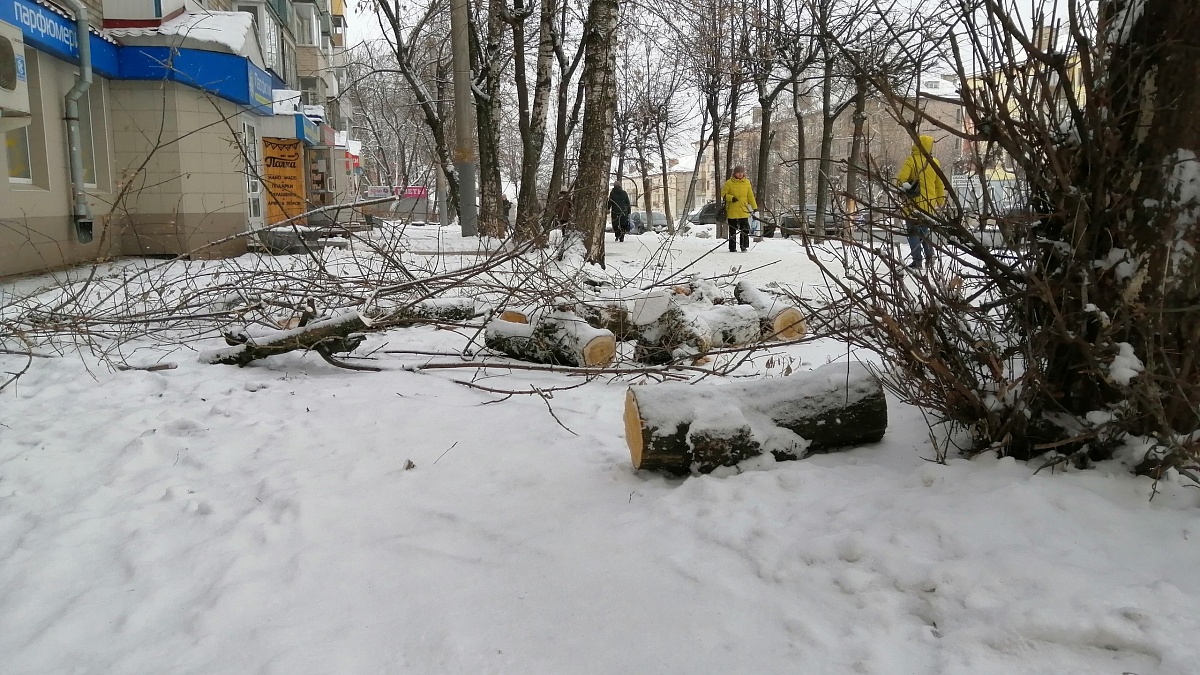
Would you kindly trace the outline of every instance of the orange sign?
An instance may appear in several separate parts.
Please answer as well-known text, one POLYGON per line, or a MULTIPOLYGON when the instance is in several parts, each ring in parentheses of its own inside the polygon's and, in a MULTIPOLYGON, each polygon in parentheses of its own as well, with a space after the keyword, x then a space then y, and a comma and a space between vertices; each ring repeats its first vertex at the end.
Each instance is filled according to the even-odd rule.
MULTIPOLYGON (((267 203, 267 224, 274 224, 303 213, 307 210, 303 162, 303 152, 302 141, 295 139, 271 138, 263 137, 264 197, 267 203)), ((296 224, 304 224, 306 219, 298 219, 296 224)))

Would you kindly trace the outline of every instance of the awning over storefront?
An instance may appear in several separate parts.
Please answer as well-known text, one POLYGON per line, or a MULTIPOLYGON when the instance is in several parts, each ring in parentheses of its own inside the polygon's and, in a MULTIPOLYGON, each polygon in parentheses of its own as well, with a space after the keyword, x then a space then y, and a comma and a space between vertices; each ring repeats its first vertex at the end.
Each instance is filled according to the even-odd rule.
MULTIPOLYGON (((90 35, 93 70, 100 75, 110 79, 175 81, 210 93, 245 106, 258 115, 272 115, 272 77, 244 55, 175 46, 120 45, 94 32, 90 35)), ((68 62, 78 63, 79 52, 74 21, 51 5, 44 6, 30 0, 2 0, 0 4, 0 19, 21 28, 27 45, 68 62)), ((232 51, 233 44, 222 44, 220 48, 232 51)), ((141 41, 152 40, 145 35, 141 35, 141 41)), ((160 36, 164 41, 172 38, 160 36)))

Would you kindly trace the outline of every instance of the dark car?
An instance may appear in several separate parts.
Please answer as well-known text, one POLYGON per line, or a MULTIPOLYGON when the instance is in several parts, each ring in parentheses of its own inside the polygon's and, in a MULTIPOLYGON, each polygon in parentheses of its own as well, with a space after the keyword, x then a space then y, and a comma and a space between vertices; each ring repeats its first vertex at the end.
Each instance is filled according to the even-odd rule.
POLYGON ((714 201, 706 204, 688 217, 688 222, 692 224, 703 225, 717 225, 719 210, 723 206, 720 202, 714 201))
POLYGON ((650 212, 650 223, 648 227, 645 221, 646 215, 644 211, 637 211, 630 214, 630 234, 641 234, 647 231, 663 231, 667 229, 667 220, 664 213, 656 211, 650 212))

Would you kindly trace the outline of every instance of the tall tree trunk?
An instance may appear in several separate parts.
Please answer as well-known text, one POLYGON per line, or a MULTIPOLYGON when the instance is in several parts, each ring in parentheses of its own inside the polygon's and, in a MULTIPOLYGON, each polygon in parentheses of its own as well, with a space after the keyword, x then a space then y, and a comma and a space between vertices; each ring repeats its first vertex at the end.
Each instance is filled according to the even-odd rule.
POLYGON ((814 217, 814 227, 819 235, 824 235, 824 215, 829 208, 830 174, 834 124, 836 117, 834 113, 832 101, 832 92, 834 76, 832 56, 826 48, 824 54, 824 69, 822 83, 822 132, 816 191, 816 201, 814 217))
MULTIPOLYGON (((558 65, 559 76, 556 92, 556 119, 554 153, 545 204, 555 204, 565 184, 566 156, 570 136, 577 123, 583 90, 581 85, 572 88, 571 83, 576 69, 581 61, 584 45, 581 43, 577 52, 569 59, 563 48, 563 35, 565 34, 568 3, 562 2, 554 21, 550 24, 553 28, 551 46, 558 65), (576 91, 575 104, 568 115, 571 91, 576 91)), ((544 230, 549 230, 554 217, 554 209, 545 209, 542 216, 544 230)))
MULTIPOLYGON (((515 228, 515 234, 518 240, 524 241, 542 238, 544 230, 540 218, 537 185, 537 173, 544 147, 548 101, 552 83, 551 72, 554 56, 553 24, 557 11, 556 0, 540 0, 539 38, 533 101, 530 108, 524 53, 525 49, 524 22, 519 20, 513 24, 515 66, 519 101, 521 110, 521 128, 523 151, 515 228)), ((522 0, 517 0, 516 6, 518 14, 523 7, 522 0)))
POLYGON ((805 118, 802 106, 802 99, 799 93, 799 75, 793 81, 793 111, 796 122, 797 150, 797 196, 796 205, 800 210, 800 216, 803 217, 807 204, 807 179, 806 168, 807 160, 806 156, 807 152, 805 118))
POLYGON ((605 203, 612 159, 613 121, 616 109, 616 29, 619 9, 617 0, 590 0, 583 28, 583 41, 585 45, 584 66, 582 77, 586 100, 583 121, 579 172, 574 213, 583 232, 586 250, 585 261, 604 266, 605 218, 605 203))
MULTIPOLYGON (((1116 18, 1107 35, 1115 40, 1107 48, 1105 69, 1095 75, 1100 87, 1111 86, 1111 125, 1115 125, 1115 138, 1104 139, 1109 158, 1129 157, 1127 166, 1110 161, 1106 176, 1089 178, 1104 182, 1109 202, 1092 201, 1109 207, 1091 217, 1102 226, 1088 228, 1097 234, 1093 242, 1112 241, 1112 248, 1127 248, 1129 259, 1137 261, 1138 271, 1128 284, 1105 283, 1102 277, 1082 301, 1119 304, 1122 299, 1137 298, 1130 306, 1144 309, 1140 320, 1128 321, 1123 339, 1145 366, 1144 379, 1143 392, 1160 392, 1162 409, 1149 395, 1132 401, 1142 432, 1162 437, 1169 433, 1186 434, 1200 427, 1200 249, 1200 103, 1200 5, 1193 0, 1104 1, 1100 10, 1101 26, 1116 18), (1122 28, 1122 16, 1130 25, 1122 28)), ((1098 251, 1089 260, 1102 260, 1106 251, 1098 251)))
MULTIPOLYGON (((855 76, 855 88, 853 120, 852 145, 850 156, 848 162, 846 190, 847 197, 846 210, 847 214, 852 214, 857 211, 862 201, 862 194, 861 177, 865 172, 863 157, 864 131, 866 119, 866 103, 868 83, 864 74, 860 73, 855 76)), ((849 237, 851 220, 847 218, 845 236, 849 237)))
POLYGON ((499 95, 502 74, 500 70, 502 65, 501 44, 506 26, 502 15, 503 3, 493 2, 488 4, 486 43, 481 51, 476 40, 472 41, 483 83, 482 87, 472 87, 476 100, 479 153, 479 231, 481 235, 501 238, 507 235, 501 211, 502 192, 499 153, 499 131, 498 127, 499 95))

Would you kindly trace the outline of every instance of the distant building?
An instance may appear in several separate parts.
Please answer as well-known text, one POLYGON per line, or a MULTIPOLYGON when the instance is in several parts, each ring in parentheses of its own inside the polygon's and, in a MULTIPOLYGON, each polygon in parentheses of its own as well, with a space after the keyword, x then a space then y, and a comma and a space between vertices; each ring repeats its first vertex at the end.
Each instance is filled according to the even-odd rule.
POLYGON ((230 237, 318 206, 339 201, 354 188, 346 112, 336 100, 344 76, 338 59, 345 29, 343 1, 244 0, 88 0, 82 28, 64 0, 6 0, 0 4, 0 42, 1 61, 12 53, 16 87, 27 96, 26 108, 0 84, 5 151, 0 158, 0 277, 51 269, 111 255, 186 255, 216 240, 229 240, 195 254, 204 257, 235 255, 247 250, 247 239, 230 237), (64 116, 66 94, 77 86, 83 34, 90 49, 92 83, 79 99, 79 147, 71 151, 64 116), (74 198, 71 158, 78 157, 83 199, 74 198))

